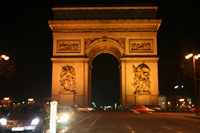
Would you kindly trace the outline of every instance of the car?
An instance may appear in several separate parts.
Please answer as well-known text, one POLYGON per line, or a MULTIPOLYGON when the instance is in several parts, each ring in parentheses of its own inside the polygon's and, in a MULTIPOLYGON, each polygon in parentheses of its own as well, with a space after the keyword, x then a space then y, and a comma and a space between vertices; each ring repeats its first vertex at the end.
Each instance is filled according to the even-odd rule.
POLYGON ((45 133, 49 128, 49 120, 50 116, 49 115, 49 111, 50 111, 47 105, 43 104, 25 104, 19 106, 5 117, 0 118, 0 130, 1 132, 12 131, 23 131, 28 132, 26 131, 41 133, 45 133))
MULTIPOLYGON (((191 107, 190 110, 192 112, 196 112, 196 107, 191 107)), ((200 108, 197 108, 197 111, 200 111, 200 108)))
POLYGON ((133 108, 129 109, 135 113, 152 113, 155 111, 153 110, 148 108, 144 105, 135 105, 137 106, 133 106, 133 108))
POLYGON ((162 110, 161 109, 159 106, 149 105, 144 105, 145 107, 151 109, 155 111, 153 112, 157 112, 162 110))
POLYGON ((12 111, 12 107, 0 107, 0 117, 5 116, 10 112, 12 111))
POLYGON ((93 108, 87 107, 83 107, 79 106, 81 107, 77 107, 77 112, 89 112, 95 110, 93 108))
POLYGON ((57 117, 56 119, 58 127, 60 125, 64 125, 71 124, 75 122, 75 111, 72 107, 68 106, 58 106, 57 109, 57 117))

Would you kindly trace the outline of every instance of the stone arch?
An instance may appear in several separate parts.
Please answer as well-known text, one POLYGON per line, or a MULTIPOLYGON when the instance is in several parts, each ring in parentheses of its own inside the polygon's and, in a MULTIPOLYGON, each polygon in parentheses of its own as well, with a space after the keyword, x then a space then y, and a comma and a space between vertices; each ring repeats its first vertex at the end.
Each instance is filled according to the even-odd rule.
POLYGON ((121 57, 124 53, 124 44, 119 42, 114 39, 105 37, 101 37, 103 38, 97 39, 93 41, 87 45, 86 46, 85 53, 89 58, 89 63, 91 63, 95 57, 99 55, 99 54, 106 53, 112 54, 112 55, 116 57, 119 62, 121 57))
POLYGON ((129 107, 135 104, 146 104, 156 105, 158 101, 159 88, 158 85, 158 67, 157 46, 157 31, 161 25, 161 20, 156 18, 156 13, 157 7, 140 7, 136 7, 98 7, 100 8, 92 7, 85 7, 77 8, 72 7, 68 8, 58 7, 53 8, 54 16, 53 20, 49 20, 49 25, 52 30, 53 36, 53 57, 51 58, 52 62, 52 100, 58 101, 60 105, 73 105, 75 104, 86 107, 91 103, 90 99, 91 93, 91 74, 92 66, 91 64, 95 57, 103 53, 107 53, 113 55, 119 61, 120 83, 121 107, 129 107), (132 69, 133 65, 137 66, 142 63, 145 63, 151 70, 151 93, 134 93, 132 82, 133 76, 132 69), (76 75, 76 90, 69 93, 59 93, 61 85, 60 82, 60 71, 62 67, 67 65, 74 68, 76 75), (148 50, 144 45, 149 42, 151 46, 148 50), (61 46, 63 50, 59 51, 58 48, 61 43, 63 43, 63 47, 61 46), (88 13, 89 18, 84 18, 84 12, 88 13), (130 47, 133 42, 138 46, 134 48, 130 47), (77 49, 70 49, 73 44, 79 48, 77 49), (128 17, 123 15, 126 12, 130 12, 128 17), (76 16, 76 21, 72 16, 76 16), (112 13, 115 13, 114 18, 112 13), (138 10, 141 12, 138 14, 138 10), (67 16, 66 14, 71 14, 67 16))
POLYGON ((121 54, 119 50, 115 47, 111 45, 104 43, 100 45, 98 45, 92 49, 88 55, 89 59, 89 63, 91 64, 95 57, 99 55, 100 54, 104 53, 108 53, 116 57, 119 62, 120 62, 121 54))

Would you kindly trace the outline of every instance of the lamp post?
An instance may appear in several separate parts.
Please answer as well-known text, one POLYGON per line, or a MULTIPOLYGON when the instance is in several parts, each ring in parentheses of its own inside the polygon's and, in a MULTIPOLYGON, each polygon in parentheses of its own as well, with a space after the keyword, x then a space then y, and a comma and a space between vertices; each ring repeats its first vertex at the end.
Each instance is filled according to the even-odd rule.
POLYGON ((9 60, 9 57, 5 55, 1 55, 0 58, 0 60, 4 59, 5 60, 9 60))
POLYGON ((195 63, 195 59, 196 59, 200 58, 200 54, 195 55, 191 53, 191 54, 186 55, 185 58, 188 59, 192 57, 193 59, 193 64, 194 78, 194 82, 195 96, 195 106, 196 104, 195 108, 197 108, 195 110, 197 116, 198 114, 198 104, 197 97, 198 97, 196 83, 196 70, 195 66, 196 68, 195 63))
POLYGON ((8 102, 10 98, 9 97, 5 97, 4 100, 6 104, 6 106, 8 106, 8 102))

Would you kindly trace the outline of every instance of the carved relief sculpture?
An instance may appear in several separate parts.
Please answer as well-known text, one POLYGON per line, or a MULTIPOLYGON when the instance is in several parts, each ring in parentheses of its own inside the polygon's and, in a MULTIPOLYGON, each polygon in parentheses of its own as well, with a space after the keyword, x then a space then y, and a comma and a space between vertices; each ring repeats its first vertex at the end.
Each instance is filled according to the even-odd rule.
POLYGON ((70 53, 71 52, 76 53, 80 52, 80 47, 81 43, 80 45, 80 40, 58 40, 57 43, 57 52, 60 53, 70 53))
POLYGON ((65 65, 67 66, 63 66, 60 74, 60 81, 61 87, 60 94, 63 94, 71 92, 75 93, 76 83, 76 76, 75 69, 71 66, 65 65))
POLYGON ((133 82, 132 84, 135 90, 135 93, 140 92, 150 92, 151 83, 150 78, 150 68, 145 64, 143 63, 141 64, 136 67, 133 64, 133 71, 134 75, 133 82))
POLYGON ((125 45, 125 38, 121 37, 115 38, 110 38, 106 36, 102 36, 101 38, 87 38, 83 39, 85 40, 85 50, 88 46, 88 45, 95 41, 96 41, 97 44, 99 42, 111 40, 116 42, 120 44, 124 49, 125 45))
POLYGON ((136 53, 141 52, 152 52, 153 48, 152 47, 152 40, 136 40, 133 39, 129 40, 129 45, 130 43, 129 49, 130 47, 130 52, 134 53, 132 52, 138 52, 136 53))

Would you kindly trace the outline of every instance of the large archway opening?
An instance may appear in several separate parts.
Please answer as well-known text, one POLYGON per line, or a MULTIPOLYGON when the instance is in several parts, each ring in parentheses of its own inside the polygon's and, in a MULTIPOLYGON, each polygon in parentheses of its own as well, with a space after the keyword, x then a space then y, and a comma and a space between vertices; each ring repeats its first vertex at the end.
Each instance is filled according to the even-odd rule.
POLYGON ((120 100, 120 75, 118 67, 119 65, 119 61, 113 55, 104 53, 95 57, 92 63, 93 68, 92 69, 92 73, 91 92, 91 101, 96 103, 95 104, 98 106, 106 106, 111 105, 113 106, 116 102, 119 106, 120 100))

